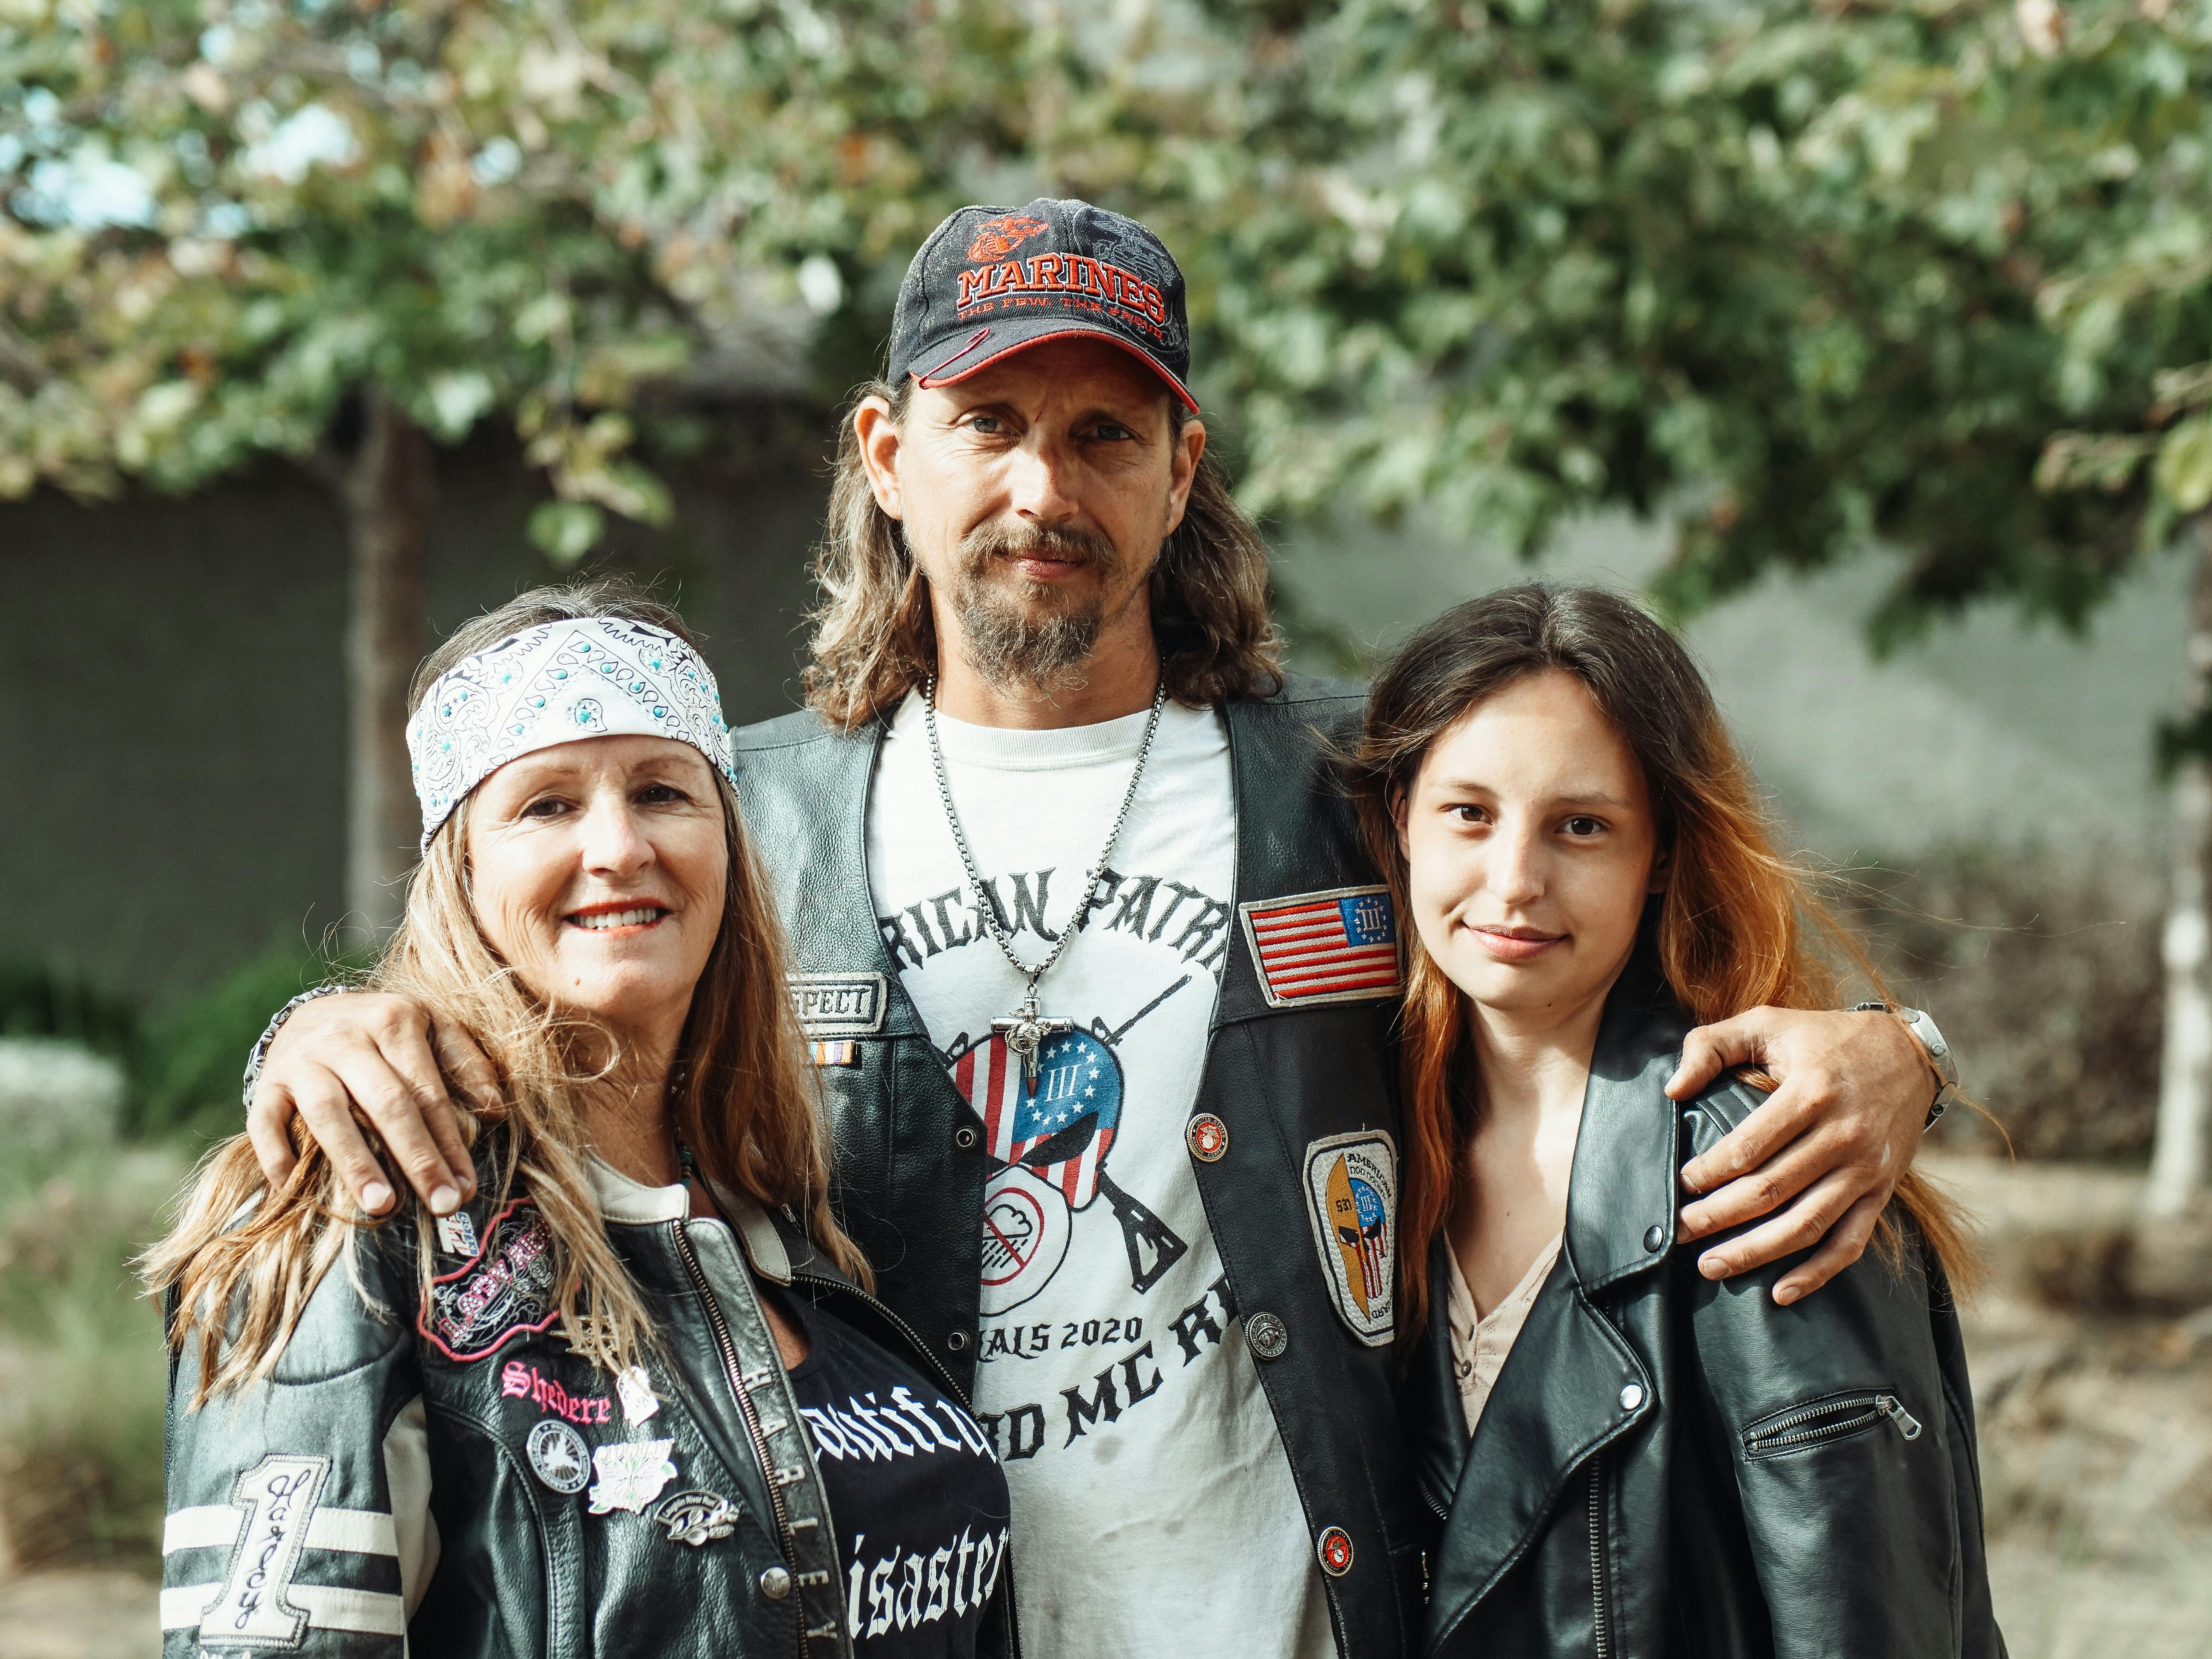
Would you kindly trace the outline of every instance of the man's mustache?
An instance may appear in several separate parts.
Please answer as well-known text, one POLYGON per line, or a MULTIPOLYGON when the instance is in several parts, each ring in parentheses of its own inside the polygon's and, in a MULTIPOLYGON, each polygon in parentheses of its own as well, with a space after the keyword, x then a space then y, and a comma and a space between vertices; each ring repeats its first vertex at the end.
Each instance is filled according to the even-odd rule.
POLYGON ((1110 540, 1097 532, 1072 527, 1028 526, 1018 531, 996 524, 981 526, 963 539, 963 565, 969 573, 979 573, 994 560, 1036 557, 1078 563, 1096 563, 1110 572, 1119 562, 1119 556, 1110 540))

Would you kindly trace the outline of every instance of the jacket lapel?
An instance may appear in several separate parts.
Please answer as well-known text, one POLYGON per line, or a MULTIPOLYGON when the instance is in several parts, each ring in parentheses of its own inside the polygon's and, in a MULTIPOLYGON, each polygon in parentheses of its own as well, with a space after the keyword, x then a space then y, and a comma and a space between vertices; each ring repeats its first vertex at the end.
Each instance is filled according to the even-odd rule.
MULTIPOLYGON (((1559 1503, 1565 1488, 1596 1451, 1640 1421, 1656 1405, 1652 1368, 1591 1299, 1595 1293, 1661 1262, 1674 1235, 1676 1109, 1662 1092, 1687 1024, 1640 955, 1610 994, 1593 1059, 1572 1170, 1564 1246, 1559 1261, 1539 1292, 1465 1451, 1438 1559, 1438 1581, 1468 1587, 1453 1603, 1431 1609, 1431 1649, 1469 1614, 1517 1559, 1559 1503)), ((1449 1326, 1442 1307, 1446 1265, 1439 1253, 1433 1267, 1429 1370, 1450 1380, 1449 1326)), ((1420 1447, 1425 1474, 1440 1474, 1448 1462, 1441 1444, 1420 1447)), ((1455 1383, 1443 1400, 1431 1381, 1430 1407, 1458 1408, 1455 1383)))

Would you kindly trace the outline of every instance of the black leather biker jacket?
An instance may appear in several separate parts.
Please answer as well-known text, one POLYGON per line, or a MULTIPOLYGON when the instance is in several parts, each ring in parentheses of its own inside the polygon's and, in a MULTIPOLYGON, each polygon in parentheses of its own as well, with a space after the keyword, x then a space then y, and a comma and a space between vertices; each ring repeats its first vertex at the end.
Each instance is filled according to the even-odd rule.
MULTIPOLYGON (((496 1210, 482 1199, 438 1227, 431 1297, 419 1295, 412 1220, 378 1228, 317 1287, 270 1381, 187 1410, 198 1373, 195 1340, 171 1366, 161 1620, 165 1659, 258 1650, 320 1659, 812 1659, 849 1655, 845 1589, 828 1501, 756 1290, 757 1278, 810 1298, 956 1391, 950 1377, 889 1310, 845 1280, 795 1230, 749 1202, 718 1193, 726 1224, 665 1213, 608 1217, 609 1238, 642 1294, 659 1337, 641 1377, 616 1379, 571 1351, 550 1298, 543 1227, 527 1198, 496 1210)), ((968 1589, 999 1592, 988 1650, 1012 1651, 1011 1580, 968 1589)))
POLYGON ((1442 1241, 1431 1250, 1431 1310, 1408 1386, 1407 1418, 1425 1495, 1448 1522, 1439 1547, 1422 1652, 1507 1659, 1598 1655, 1601 1659, 2002 1659, 1987 1581, 1972 1405, 1960 1330, 1942 1270, 1905 1217, 1901 1261, 1873 1249, 1815 1295, 1783 1309, 1770 1291, 1796 1258, 1717 1284, 1695 1271, 1702 1244, 1674 1245, 1678 1170, 1741 1121, 1762 1097, 1743 1083, 1725 1082, 1686 1106, 1662 1093, 1690 1022, 1640 959, 1611 994, 1595 1055, 1572 1172, 1564 1247, 1494 1384, 1470 1445, 1451 1362, 1442 1241))
MULTIPOLYGON (((1340 741, 1355 731, 1363 706, 1358 688, 1293 676, 1280 696, 1224 705, 1235 788, 1238 924, 1224 971, 1194 1119, 1218 1118, 1221 1134, 1193 1133, 1194 1169, 1236 1310, 1276 1357, 1255 1360, 1291 1462, 1326 1586, 1340 1653, 1375 1656, 1410 1651, 1421 1622, 1425 1549, 1434 1527, 1417 1494, 1397 1419, 1390 1335, 1351 1328, 1340 1272, 1358 1272, 1358 1244, 1322 1238, 1306 1189, 1345 1148, 1395 1158, 1398 1135, 1393 990, 1332 1002, 1276 1002, 1258 969, 1247 909, 1284 901, 1358 902, 1381 890, 1359 844, 1351 806, 1325 767, 1323 736, 1340 741)), ((874 916, 865 856, 866 808, 882 726, 842 734, 805 712, 733 733, 743 811, 794 947, 810 1036, 852 1045, 849 1061, 821 1067, 831 1097, 840 1218, 878 1270, 878 1292, 964 1385, 972 1385, 980 1319, 982 1194, 994 1164, 970 1111, 901 984, 874 916)), ((1365 1242, 1388 1256, 1387 1228, 1365 1242)))

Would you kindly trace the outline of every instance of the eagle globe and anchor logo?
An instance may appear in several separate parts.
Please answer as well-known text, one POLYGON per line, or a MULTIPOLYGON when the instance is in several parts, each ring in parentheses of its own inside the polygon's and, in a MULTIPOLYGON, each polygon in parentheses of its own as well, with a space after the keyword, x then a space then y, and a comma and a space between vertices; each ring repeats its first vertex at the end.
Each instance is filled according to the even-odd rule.
POLYGON ((1108 1042, 1091 1032, 1067 1030, 1044 1036, 1036 1048, 1034 1081, 1004 1031, 961 1054, 951 1066, 954 1082, 982 1122, 989 1151, 1002 1166, 987 1185, 983 1223, 982 1313, 1000 1315, 1031 1299, 1048 1284, 1067 1255, 1075 1215, 1103 1195, 1121 1228, 1134 1290, 1146 1292, 1185 1254, 1188 1246, 1154 1214, 1113 1181, 1104 1167, 1121 1127, 1125 1084, 1119 1060, 1108 1042))

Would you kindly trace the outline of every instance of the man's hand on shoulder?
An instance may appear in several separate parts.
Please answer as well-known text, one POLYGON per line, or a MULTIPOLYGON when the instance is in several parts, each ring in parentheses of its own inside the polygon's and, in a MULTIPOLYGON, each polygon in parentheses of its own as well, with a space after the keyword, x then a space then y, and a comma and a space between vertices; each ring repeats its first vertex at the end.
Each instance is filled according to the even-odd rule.
POLYGON ((1882 1210, 1917 1147, 1938 1084, 1925 1052, 1900 1021, 1887 1012, 1804 1011, 1761 1007, 1690 1033, 1668 1093, 1678 1101, 1692 1098, 1729 1068, 1761 1067, 1777 1080, 1771 1097, 1717 1146, 1684 1167, 1683 1185, 1698 1197, 1682 1210, 1678 1236, 1686 1242, 1722 1232, 1766 1215, 1771 1218, 1703 1255, 1698 1269, 1709 1279, 1726 1279, 1819 1244, 1820 1248, 1776 1284, 1774 1300, 1785 1305, 1817 1289, 1863 1254, 1882 1210))
POLYGON ((287 1127, 296 1112, 365 1212, 382 1215, 397 1198, 354 1116, 357 1109, 374 1127, 411 1185, 435 1214, 450 1213, 474 1191, 473 1164, 455 1119, 446 1078, 489 1110, 501 1105, 495 1071, 467 1035, 438 1031, 421 1008, 404 998, 367 992, 322 996, 297 1008, 277 1032, 264 1057, 247 1115, 247 1131, 265 1177, 273 1187, 288 1179, 297 1163, 287 1127))

